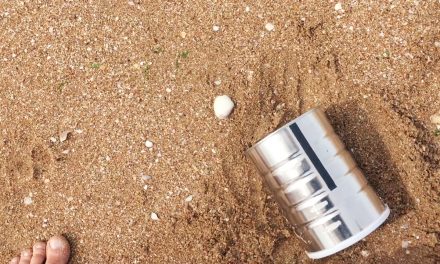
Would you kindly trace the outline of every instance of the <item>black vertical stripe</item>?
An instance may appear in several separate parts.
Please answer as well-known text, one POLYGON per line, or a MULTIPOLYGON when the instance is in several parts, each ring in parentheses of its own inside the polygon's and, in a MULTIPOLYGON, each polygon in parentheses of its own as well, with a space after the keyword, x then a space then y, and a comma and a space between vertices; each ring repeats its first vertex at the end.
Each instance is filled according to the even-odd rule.
POLYGON ((314 166, 325 182, 330 190, 332 190, 336 188, 336 184, 335 183, 328 172, 323 165, 310 145, 300 129, 296 123, 293 123, 290 127, 291 130, 297 139, 303 149, 313 164, 314 166))

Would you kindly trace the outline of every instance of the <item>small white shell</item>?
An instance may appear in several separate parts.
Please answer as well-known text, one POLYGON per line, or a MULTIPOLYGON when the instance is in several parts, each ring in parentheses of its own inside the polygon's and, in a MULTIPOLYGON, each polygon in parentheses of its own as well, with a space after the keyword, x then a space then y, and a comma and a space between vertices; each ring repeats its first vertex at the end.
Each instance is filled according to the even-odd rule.
POLYGON ((234 107, 234 103, 230 97, 226 95, 220 95, 222 96, 217 96, 214 101, 214 111, 216 116, 220 119, 225 119, 229 116, 232 111, 234 107))
POLYGON ((193 200, 193 196, 191 195, 189 195, 189 196, 185 198, 185 202, 191 202, 193 200))
POLYGON ((149 140, 145 141, 145 146, 148 148, 152 148, 153 146, 153 142, 149 140))
POLYGON ((60 133, 59 138, 60 136, 60 142, 65 142, 63 141, 67 140, 68 137, 71 132, 70 130, 65 130, 67 131, 62 131, 64 132, 60 133))
POLYGON ((431 116, 430 119, 430 120, 432 123, 437 125, 440 124, 440 114, 435 114, 431 116))
POLYGON ((30 196, 26 197, 25 197, 23 202, 24 202, 25 205, 31 205, 33 202, 32 197, 28 197, 30 196))
POLYGON ((141 177, 143 181, 146 181, 152 178, 151 176, 147 175, 141 174, 141 177))
POLYGON ((265 25, 265 29, 268 31, 272 31, 276 28, 275 27, 273 23, 268 23, 265 25))
POLYGON ((151 215, 151 219, 154 221, 158 221, 159 219, 158 215, 156 213, 152 212, 151 215))

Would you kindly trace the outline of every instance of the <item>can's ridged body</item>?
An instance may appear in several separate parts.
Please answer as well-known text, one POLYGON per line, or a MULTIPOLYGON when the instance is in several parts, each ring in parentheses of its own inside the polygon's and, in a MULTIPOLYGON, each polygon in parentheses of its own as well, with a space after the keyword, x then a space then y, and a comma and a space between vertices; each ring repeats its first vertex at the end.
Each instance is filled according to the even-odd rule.
POLYGON ((389 214, 389 209, 379 198, 366 180, 363 174, 333 129, 323 111, 316 107, 267 136, 248 150, 248 154, 254 162, 266 182, 290 223, 294 225, 295 231, 304 243, 310 258, 321 258, 335 253, 355 243, 373 231, 385 221, 389 214))

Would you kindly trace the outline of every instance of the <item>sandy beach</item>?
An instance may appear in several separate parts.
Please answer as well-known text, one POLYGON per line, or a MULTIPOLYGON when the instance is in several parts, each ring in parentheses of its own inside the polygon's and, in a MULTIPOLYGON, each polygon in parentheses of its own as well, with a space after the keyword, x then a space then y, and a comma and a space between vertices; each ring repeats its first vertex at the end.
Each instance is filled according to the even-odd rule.
POLYGON ((45 240, 55 234, 65 234, 72 246, 72 263, 436 263, 440 258, 440 131, 430 118, 440 112, 440 1, 160 1, 1 1, 0 7, 0 262, 6 263, 18 252, 39 239, 45 240), (253 144, 278 127, 317 105, 321 107, 379 195, 392 211, 387 222, 364 240, 336 255, 317 261, 311 261, 245 152, 253 144), (218 95, 229 95, 236 107, 226 120, 214 116, 213 102, 218 95))

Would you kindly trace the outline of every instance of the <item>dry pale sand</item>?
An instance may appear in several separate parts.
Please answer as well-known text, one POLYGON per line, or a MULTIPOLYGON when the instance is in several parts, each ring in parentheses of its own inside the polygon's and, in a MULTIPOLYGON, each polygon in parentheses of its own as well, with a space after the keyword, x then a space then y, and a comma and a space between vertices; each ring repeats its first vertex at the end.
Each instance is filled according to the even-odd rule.
POLYGON ((321 263, 435 263, 439 256, 440 205, 439 198, 440 139, 428 117, 440 110, 440 1, 343 1, 339 11, 334 1, 196 1, 14 1, 0 0, 0 261, 4 263, 22 248, 58 233, 66 235, 73 245, 72 263, 309 263, 307 256, 244 152, 248 147, 270 131, 310 108, 321 105, 377 192, 393 210, 386 224, 363 241, 339 254, 316 262, 321 263), (216 120, 211 106, 216 95, 230 94, 237 106, 228 120, 216 120), (71 131, 64 142, 60 142, 60 133, 71 131), (147 139, 154 143, 150 150, 144 144, 147 139), (158 221, 151 220, 151 212, 157 213, 158 221))

